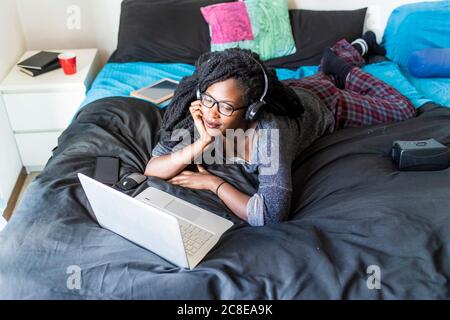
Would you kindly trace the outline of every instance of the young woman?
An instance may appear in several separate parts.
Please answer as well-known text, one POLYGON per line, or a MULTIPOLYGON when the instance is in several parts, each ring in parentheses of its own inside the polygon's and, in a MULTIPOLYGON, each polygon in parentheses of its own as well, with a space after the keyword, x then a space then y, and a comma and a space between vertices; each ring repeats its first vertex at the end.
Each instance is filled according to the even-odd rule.
MULTIPOLYGON (((208 190, 216 194, 234 214, 254 226, 280 222, 287 219, 289 213, 292 193, 291 170, 292 163, 296 156, 318 138, 339 128, 403 121, 414 116, 416 111, 409 101, 396 90, 359 69, 364 64, 363 55, 383 52, 383 48, 377 44, 373 33, 369 32, 351 44, 344 40, 325 50, 319 74, 298 80, 290 80, 283 83, 278 80, 274 70, 268 70, 259 59, 258 55, 248 50, 232 49, 202 55, 197 62, 194 74, 181 81, 164 115, 160 141, 153 150, 145 174, 167 180, 173 184, 188 188, 208 190), (232 158, 249 172, 258 173, 259 186, 256 194, 248 195, 198 165, 198 172, 184 170, 191 163, 216 141, 226 135, 227 129, 242 129, 251 133, 242 138, 244 147, 241 151, 231 148, 233 154, 226 154, 227 159, 232 158), (175 129, 186 129, 195 141, 181 148, 175 148, 180 143, 171 139, 175 129), (265 102, 253 118, 248 110, 261 100, 265 102), (264 136, 260 134, 264 129, 273 133, 264 136), (276 170, 263 172, 272 165, 276 170), (193 137, 195 129, 200 137, 193 137)), ((237 142, 226 138, 221 140, 226 151, 227 145, 237 142)))

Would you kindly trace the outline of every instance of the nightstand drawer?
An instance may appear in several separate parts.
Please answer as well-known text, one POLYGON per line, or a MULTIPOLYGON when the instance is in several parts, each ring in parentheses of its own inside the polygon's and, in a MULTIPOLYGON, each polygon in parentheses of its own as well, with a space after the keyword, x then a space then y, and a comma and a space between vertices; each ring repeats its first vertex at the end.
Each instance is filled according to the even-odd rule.
POLYGON ((61 130, 56 132, 29 133, 19 134, 15 134, 17 144, 22 160, 24 166, 44 166, 47 162, 50 157, 51 157, 53 148, 57 146, 57 139, 62 134, 61 130))
POLYGON ((62 130, 66 128, 72 119, 76 111, 85 97, 84 91, 64 91, 61 92, 25 93, 4 94, 3 97, 7 110, 12 128, 14 132, 20 132, 38 130, 42 130, 46 131, 53 130, 62 130))

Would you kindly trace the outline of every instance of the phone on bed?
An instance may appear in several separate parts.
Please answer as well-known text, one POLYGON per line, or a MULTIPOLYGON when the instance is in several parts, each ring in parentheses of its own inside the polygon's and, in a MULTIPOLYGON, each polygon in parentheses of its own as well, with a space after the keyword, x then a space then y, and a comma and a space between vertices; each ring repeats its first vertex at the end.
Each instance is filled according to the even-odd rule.
POLYGON ((173 97, 173 95, 178 84, 178 82, 174 80, 167 78, 163 79, 140 89, 131 92, 131 96, 147 100, 155 104, 159 104, 173 97))

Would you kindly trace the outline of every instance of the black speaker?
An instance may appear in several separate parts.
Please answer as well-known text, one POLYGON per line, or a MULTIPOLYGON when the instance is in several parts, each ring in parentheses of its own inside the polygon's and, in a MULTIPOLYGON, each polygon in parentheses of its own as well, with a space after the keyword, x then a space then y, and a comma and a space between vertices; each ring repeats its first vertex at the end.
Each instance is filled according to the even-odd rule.
POLYGON ((391 155, 394 161, 397 165, 400 171, 432 171, 443 170, 449 167, 450 159, 450 152, 449 148, 434 139, 428 139, 430 140, 410 141, 394 141, 392 146, 391 155))

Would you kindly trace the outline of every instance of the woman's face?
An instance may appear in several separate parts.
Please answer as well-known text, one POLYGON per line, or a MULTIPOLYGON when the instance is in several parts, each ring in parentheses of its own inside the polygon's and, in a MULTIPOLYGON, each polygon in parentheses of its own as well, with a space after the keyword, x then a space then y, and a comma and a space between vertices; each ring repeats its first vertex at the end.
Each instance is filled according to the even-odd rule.
POLYGON ((226 80, 210 85, 204 93, 219 102, 225 102, 229 105, 231 105, 234 109, 241 108, 243 109, 236 110, 229 116, 224 115, 219 112, 217 103, 211 108, 207 108, 202 103, 203 123, 209 135, 214 136, 220 134, 225 135, 227 129, 234 129, 241 128, 245 129, 246 125, 245 116, 246 109, 243 104, 244 100, 243 93, 235 79, 230 78, 226 80))

